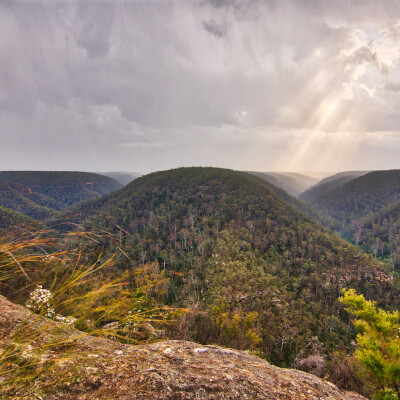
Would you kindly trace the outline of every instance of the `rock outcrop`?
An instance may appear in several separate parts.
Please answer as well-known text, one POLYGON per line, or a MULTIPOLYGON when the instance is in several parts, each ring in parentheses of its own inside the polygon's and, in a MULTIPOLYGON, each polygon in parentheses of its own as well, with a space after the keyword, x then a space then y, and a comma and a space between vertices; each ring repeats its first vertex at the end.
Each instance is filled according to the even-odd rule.
POLYGON ((278 368, 246 352, 227 349, 216 346, 205 346, 183 341, 168 341, 138 346, 126 345, 109 340, 85 334, 75 329, 35 315, 23 307, 15 305, 0 295, 0 349, 3 353, 0 368, 2 373, 7 372, 0 380, 0 398, 31 399, 51 400, 56 399, 118 399, 122 400, 135 399, 241 399, 298 400, 302 399, 323 400, 361 400, 366 398, 357 394, 340 391, 336 386, 315 376, 296 370, 278 368))

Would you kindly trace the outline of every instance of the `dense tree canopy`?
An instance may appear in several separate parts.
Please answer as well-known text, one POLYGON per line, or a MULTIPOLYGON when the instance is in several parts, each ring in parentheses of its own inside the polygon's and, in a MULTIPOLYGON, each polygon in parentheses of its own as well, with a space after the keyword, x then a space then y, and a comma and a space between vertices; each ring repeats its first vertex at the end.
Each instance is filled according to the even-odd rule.
POLYGON ((265 181, 247 174, 226 170, 207 168, 183 168, 154 174, 139 178, 118 192, 78 205, 74 210, 84 224, 86 230, 92 232, 108 232, 108 238, 87 245, 84 250, 86 255, 93 254, 103 249, 105 255, 117 252, 116 262, 122 272, 149 263, 157 262, 170 280, 166 303, 195 310, 198 314, 184 317, 191 328, 175 335, 206 343, 215 342, 240 348, 254 348, 274 362, 291 366, 298 358, 311 356, 315 348, 303 351, 317 337, 319 351, 326 355, 335 348, 347 348, 354 334, 340 308, 337 299, 343 286, 351 286, 386 305, 398 299, 398 292, 393 283, 393 278, 380 263, 362 254, 360 250, 333 234, 298 209, 279 198, 265 181))

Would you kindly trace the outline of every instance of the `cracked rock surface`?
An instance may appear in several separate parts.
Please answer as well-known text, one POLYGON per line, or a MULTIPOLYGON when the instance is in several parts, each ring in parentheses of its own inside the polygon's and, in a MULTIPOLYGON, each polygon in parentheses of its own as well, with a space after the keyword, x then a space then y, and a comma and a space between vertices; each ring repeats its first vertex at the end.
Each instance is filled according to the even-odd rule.
POLYGON ((19 388, 12 398, 49 400, 56 399, 118 399, 122 400, 135 399, 173 400, 184 399, 245 399, 294 400, 308 399, 313 400, 366 400, 362 395, 341 391, 334 385, 308 373, 291 369, 278 368, 246 352, 227 349, 217 346, 206 346, 184 341, 167 341, 138 346, 120 344, 110 340, 91 336, 74 329, 35 315, 23 307, 15 305, 0 295, 0 350, 6 350, 14 355, 7 374, 3 378, 3 392, 7 387, 5 382, 14 380, 13 374, 17 375, 19 369, 14 369, 23 362, 32 361, 28 364, 37 371, 37 379, 19 388))

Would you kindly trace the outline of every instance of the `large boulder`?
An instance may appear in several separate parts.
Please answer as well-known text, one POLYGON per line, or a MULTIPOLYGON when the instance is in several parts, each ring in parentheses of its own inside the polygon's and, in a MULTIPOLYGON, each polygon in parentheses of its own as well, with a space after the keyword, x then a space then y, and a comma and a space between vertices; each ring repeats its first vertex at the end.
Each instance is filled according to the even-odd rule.
POLYGON ((313 375, 300 371, 275 367, 247 352, 226 349, 218 346, 206 346, 184 341, 167 341, 138 346, 126 345, 106 339, 88 335, 75 329, 35 315, 25 308, 13 304, 0 295, 0 330, 1 372, 7 371, 0 381, 0 389, 6 398, 51 400, 49 399, 155 399, 241 399, 298 400, 302 399, 325 400, 361 400, 366 398, 357 394, 340 391, 336 386, 313 375))

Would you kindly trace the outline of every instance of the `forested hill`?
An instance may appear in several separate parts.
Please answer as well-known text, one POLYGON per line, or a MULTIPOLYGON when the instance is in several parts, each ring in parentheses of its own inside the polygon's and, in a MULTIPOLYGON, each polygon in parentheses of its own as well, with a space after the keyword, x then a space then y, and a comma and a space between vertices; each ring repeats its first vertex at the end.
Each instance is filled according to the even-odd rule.
MULTIPOLYGON (((68 220, 77 223, 82 223, 84 219, 102 209, 105 204, 113 203, 115 198, 120 198, 126 196, 124 193, 133 190, 126 187, 123 190, 106 195, 72 207, 67 209, 60 215, 47 221, 49 225, 55 226, 60 222, 68 220)), ((257 173, 248 172, 243 174, 248 175, 248 179, 253 178, 253 181, 257 181, 266 189, 274 194, 286 203, 292 206, 315 219, 321 219, 319 214, 306 204, 298 200, 279 186, 275 185, 262 177, 258 177, 257 173)), ((164 171, 142 176, 146 182, 154 174, 170 173, 172 171, 164 171)), ((202 171, 223 171, 222 169, 212 168, 203 168, 202 171)), ((141 180, 137 181, 138 176, 135 183, 132 181, 129 187, 136 187, 136 184, 140 185, 142 181, 141 180)), ((71 229, 66 226, 63 227, 66 229, 71 229)), ((226 170, 232 173, 235 171, 226 170)), ((325 225, 329 225, 327 222, 325 225)))
MULTIPOLYGON (((0 179, 0 206, 7 208, 9 211, 13 210, 35 219, 42 220, 54 216, 57 212, 59 205, 57 201, 41 194, 33 192, 29 187, 19 184, 10 182, 0 179)), ((7 226, 9 226, 13 218, 7 219, 7 226)), ((21 218, 15 218, 16 224, 21 218)), ((0 224, 0 228, 4 228, 6 225, 0 224)), ((7 210, 3 210, 4 214, 7 210)))
POLYGON ((391 203, 400 199, 400 170, 389 170, 387 171, 374 171, 350 181, 338 187, 323 193, 309 201, 309 204, 319 212, 335 219, 339 222, 342 227, 345 227, 355 220, 364 216, 377 212, 383 207, 391 203))
POLYGON ((355 172, 349 172, 347 173, 342 173, 336 174, 332 177, 329 177, 322 180, 315 185, 309 188, 299 195, 299 199, 307 204, 312 204, 318 200, 322 196, 330 191, 335 189, 363 175, 367 173, 355 172))
POLYGON ((19 171, 0 171, 0 206, 3 207, 0 222, 0 229, 8 228, 23 223, 32 223, 32 219, 41 221, 56 217, 61 210, 81 201, 95 198, 123 187, 120 183, 111 178, 93 173, 73 172, 19 171), (11 211, 17 212, 31 218, 23 218, 11 211))
POLYGON ((19 212, 15 211, 11 209, 0 206, 0 230, 9 228, 16 225, 27 225, 39 228, 40 224, 35 220, 19 212))
POLYGON ((0 171, 0 179, 26 186, 33 192, 39 194, 47 196, 57 203, 50 207, 57 209, 61 209, 67 207, 80 201, 90 199, 117 190, 123 186, 112 178, 93 173, 61 171, 0 171))
MULTIPOLYGON (((306 205, 290 195, 286 191, 262 178, 252 174, 216 168, 209 168, 193 167, 191 168, 180 168, 173 170, 164 171, 152 173, 139 178, 129 184, 119 191, 80 204, 70 209, 75 213, 78 213, 84 219, 89 215, 95 214, 99 211, 102 216, 105 212, 108 216, 109 211, 113 210, 126 202, 136 202, 137 196, 141 197, 143 192, 148 190, 153 191, 153 186, 164 188, 159 194, 163 194, 165 189, 168 193, 185 190, 189 197, 189 194, 202 197, 202 194, 194 194, 200 190, 204 182, 208 183, 215 176, 222 178, 236 185, 242 191, 237 193, 239 197, 245 196, 245 190, 256 191, 262 190, 277 201, 284 207, 292 209, 293 208, 305 218, 310 220, 317 215, 313 210, 306 205)), ((217 203, 223 202, 226 195, 224 192, 219 192, 216 178, 215 184, 211 186, 215 188, 213 195, 213 201, 217 203)), ((155 209, 152 203, 146 204, 146 202, 141 205, 148 213, 155 209)), ((130 217, 131 206, 129 206, 123 213, 123 219, 126 220, 130 217)), ((185 198, 185 193, 182 193, 183 199, 185 198)), ((230 188, 227 193, 231 194, 230 188)), ((166 197, 162 199, 166 202, 166 197)), ((234 214, 230 217, 235 218, 234 214)), ((119 207, 123 208, 124 204, 119 207)))
POLYGON ((353 287, 386 306, 397 303, 400 299, 392 277, 381 264, 337 236, 331 234, 316 221, 278 197, 264 180, 245 173, 213 168, 182 168, 174 170, 154 173, 137 179, 119 191, 103 197, 82 203, 74 209, 86 217, 85 230, 95 233, 108 232, 109 236, 89 243, 83 250, 86 257, 103 252, 103 257, 116 253, 115 261, 117 266, 109 274, 129 274, 127 279, 136 288, 137 270, 145 270, 157 281, 157 272, 168 279, 165 302, 171 305, 183 306, 193 310, 171 337, 188 339, 203 343, 215 343, 238 348, 255 348, 272 361, 281 365, 292 365, 302 359, 320 354, 323 359, 330 351, 342 349, 348 351, 354 332, 348 322, 347 315, 341 311, 337 299, 343 286, 353 287))

